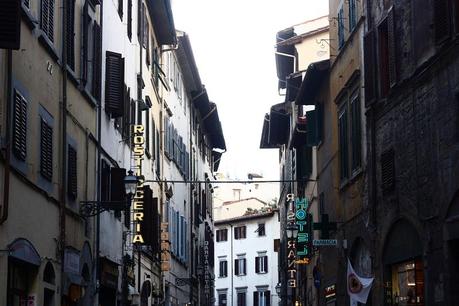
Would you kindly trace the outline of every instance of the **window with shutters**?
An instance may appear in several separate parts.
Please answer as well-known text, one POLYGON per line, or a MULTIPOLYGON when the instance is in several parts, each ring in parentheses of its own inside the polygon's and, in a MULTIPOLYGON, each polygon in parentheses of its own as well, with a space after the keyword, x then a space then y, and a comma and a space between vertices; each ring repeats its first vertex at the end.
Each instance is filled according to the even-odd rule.
POLYGON ((382 153, 380 158, 381 174, 381 187, 384 193, 390 192, 394 189, 395 185, 395 170, 394 151, 392 147, 382 153))
POLYGON ((149 31, 147 14, 147 10, 144 4, 142 4, 142 44, 143 48, 147 48, 148 39, 149 35, 149 31))
POLYGON ((54 41, 54 11, 55 7, 54 0, 41 0, 40 19, 40 27, 42 31, 47 38, 52 44, 54 41))
POLYGON ((239 226, 234 228, 234 239, 238 240, 241 239, 245 239, 246 237, 246 226, 239 226))
POLYGON ((147 156, 151 156, 151 152, 152 152, 151 148, 150 131, 150 124, 151 118, 150 109, 148 109, 142 113, 146 114, 145 115, 145 148, 147 156))
POLYGON ((270 291, 263 288, 261 288, 254 292, 254 306, 270 306, 270 302, 271 298, 270 295, 270 291))
MULTIPOLYGON (((1 14, 0 21, 0 49, 13 49, 18 50, 20 47, 20 30, 21 28, 20 1, 14 0, 2 0, 0 3, 0 10, 1 14)), ((28 1, 26 5, 28 8, 28 1)))
POLYGON ((446 39, 450 37, 451 31, 451 5, 450 0, 433 0, 434 8, 434 19, 435 39, 436 43, 443 43, 446 39))
POLYGON ((216 241, 219 242, 223 241, 227 241, 227 236, 228 230, 226 229, 221 229, 216 231, 216 241))
POLYGON ((42 177, 49 181, 52 181, 53 171, 53 129, 51 125, 45 118, 41 117, 40 120, 40 135, 41 133, 40 142, 40 173, 42 177))
MULTIPOLYGON (((101 88, 101 62, 102 58, 101 41, 101 29, 96 20, 96 11, 90 0, 86 0, 86 1, 83 7, 83 20, 82 18, 83 29, 82 46, 83 56, 81 66, 82 83, 87 93, 91 94, 94 99, 100 102, 101 88)), ((109 60, 107 56, 107 61, 109 60)))
POLYGON ((259 225, 258 223, 258 228, 257 230, 258 236, 265 236, 266 234, 265 229, 265 225, 264 223, 260 223, 259 225))
POLYGON ((124 7, 123 9, 124 3, 123 3, 124 1, 122 0, 118 0, 118 14, 121 20, 123 20, 123 11, 124 7))
POLYGON ((75 68, 75 0, 68 0, 66 4, 66 48, 67 64, 74 72, 75 68))
POLYGON ((158 130, 156 130, 156 134, 155 141, 156 142, 155 149, 155 156, 156 174, 159 178, 160 177, 161 171, 160 172, 161 167, 160 152, 160 135, 158 130))
POLYGON ((354 85, 355 90, 344 92, 339 103, 340 107, 340 111, 338 117, 339 139, 340 176, 342 184, 350 178, 358 174, 362 163, 362 126, 361 105, 359 88, 354 85))
POLYGON ((456 35, 459 35, 459 0, 454 0, 454 15, 455 31, 456 35))
POLYGON ((235 275, 238 276, 245 276, 246 274, 246 260, 245 256, 238 255, 238 257, 239 258, 235 259, 234 267, 235 275))
POLYGON ((237 296, 237 306, 247 306, 247 295, 246 288, 242 289, 240 289, 236 288, 237 296))
POLYGON ((379 73, 379 93, 381 98, 387 97, 388 94, 391 87, 395 85, 397 76, 396 69, 396 50, 394 32, 395 27, 394 22, 394 10, 391 8, 388 13, 388 15, 384 21, 379 25, 378 29, 379 73))
POLYGON ((280 239, 274 239, 273 242, 273 248, 274 252, 279 252, 280 248, 280 239))
POLYGON ((118 53, 107 51, 106 54, 106 77, 105 100, 105 110, 114 118, 120 117, 124 115, 124 103, 125 101, 123 89, 124 89, 124 58, 118 53))
POLYGON ((101 161, 101 178, 100 189, 101 201, 110 201, 110 166, 103 158, 101 161))
POLYGON ((349 32, 352 32, 354 29, 357 23, 357 10, 356 1, 358 0, 350 0, 348 1, 349 9, 349 32))
POLYGON ((228 276, 228 263, 226 259, 220 259, 219 262, 219 276, 220 278, 224 278, 228 276))
POLYGON ((68 196, 72 199, 76 199, 77 197, 77 182, 78 184, 77 177, 77 152, 75 148, 71 145, 68 145, 67 156, 67 192, 68 196))
POLYGON ((14 96, 13 121, 13 133, 12 142, 13 140, 12 149, 13 153, 16 158, 22 161, 25 161, 27 156, 27 102, 23 95, 22 96, 16 88, 14 96))
POLYGON ((127 34, 130 41, 132 40, 132 0, 128 0, 127 5, 127 34))
POLYGON ((342 4, 339 10, 337 18, 338 26, 338 46, 340 50, 344 45, 345 39, 345 34, 344 29, 345 31, 344 24, 344 10, 342 4))
POLYGON ((372 30, 365 35, 364 40, 364 76, 365 98, 365 105, 368 106, 372 104, 376 98, 376 55, 375 32, 372 30))
POLYGON ((218 297, 218 306, 226 306, 227 304, 227 292, 226 288, 225 290, 218 289, 217 291, 218 297))
POLYGON ((269 272, 268 271, 268 256, 265 254, 267 253, 260 253, 259 256, 255 257, 255 271, 257 274, 261 274, 269 272))

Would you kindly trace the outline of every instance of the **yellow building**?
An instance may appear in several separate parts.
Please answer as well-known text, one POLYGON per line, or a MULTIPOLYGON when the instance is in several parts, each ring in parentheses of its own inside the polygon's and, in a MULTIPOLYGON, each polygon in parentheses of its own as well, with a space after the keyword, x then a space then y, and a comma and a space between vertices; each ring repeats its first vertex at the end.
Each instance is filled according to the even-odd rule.
POLYGON ((79 202, 94 199, 96 180, 96 109, 100 96, 100 58, 101 36, 99 13, 100 5, 98 0, 44 1, 5 1, 0 4, 0 12, 8 12, 9 19, 3 18, 1 27, 2 39, 0 52, 0 105, 1 113, 0 128, 1 134, 0 189, 1 198, 0 237, 0 305, 22 305, 26 302, 32 305, 72 305, 77 301, 86 305, 92 303, 94 288, 93 281, 93 222, 79 215, 79 202), (19 35, 5 36, 9 30, 19 35))

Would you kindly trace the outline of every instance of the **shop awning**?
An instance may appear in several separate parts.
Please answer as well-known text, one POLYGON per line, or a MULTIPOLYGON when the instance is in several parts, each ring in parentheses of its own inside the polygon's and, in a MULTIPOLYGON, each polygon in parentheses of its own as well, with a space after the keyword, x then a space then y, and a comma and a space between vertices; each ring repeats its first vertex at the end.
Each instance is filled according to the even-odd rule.
POLYGON ((33 245, 29 241, 25 239, 19 238, 9 245, 8 250, 9 248, 9 256, 22 261, 39 267, 41 264, 41 259, 39 254, 33 245))
POLYGON ((317 119, 317 109, 312 111, 308 111, 305 116, 298 117, 295 121, 295 125, 292 131, 291 139, 289 144, 289 148, 298 148, 303 146, 312 147, 318 145, 319 139, 319 125, 317 119))
POLYGON ((301 71, 299 72, 293 73, 288 76, 286 80, 286 87, 287 85, 286 91, 285 102, 291 102, 295 101, 301 86, 302 82, 302 78, 303 72, 301 71))
MULTIPOLYGON (((276 62, 277 74, 279 81, 279 88, 286 89, 286 80, 287 76, 294 72, 294 60, 293 56, 295 55, 295 47, 292 43, 292 45, 277 45, 275 58, 276 62)), ((278 32, 276 36, 276 43, 278 44, 296 35, 293 28, 288 28, 278 32)))
POLYGON ((319 90, 324 79, 328 76, 330 67, 330 60, 328 59, 322 61, 316 62, 309 65, 297 96, 295 100, 295 105, 315 105, 315 98, 319 90))
POLYGON ((290 124, 289 103, 281 103, 272 106, 270 113, 269 136, 269 140, 271 144, 279 146, 283 145, 288 143, 289 134, 290 130, 290 124))

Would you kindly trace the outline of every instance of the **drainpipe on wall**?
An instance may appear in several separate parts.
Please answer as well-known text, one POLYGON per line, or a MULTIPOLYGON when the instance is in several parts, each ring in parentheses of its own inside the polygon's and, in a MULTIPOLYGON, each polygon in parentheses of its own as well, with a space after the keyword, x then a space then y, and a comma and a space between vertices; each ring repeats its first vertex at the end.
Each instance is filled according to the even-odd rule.
POLYGON ((5 171, 4 169, 3 204, 0 220, 0 225, 6 221, 8 217, 9 196, 10 174, 10 153, 11 149, 10 140, 11 111, 12 97, 12 50, 7 50, 7 60, 8 64, 7 71, 7 86, 6 115, 5 138, 5 171))

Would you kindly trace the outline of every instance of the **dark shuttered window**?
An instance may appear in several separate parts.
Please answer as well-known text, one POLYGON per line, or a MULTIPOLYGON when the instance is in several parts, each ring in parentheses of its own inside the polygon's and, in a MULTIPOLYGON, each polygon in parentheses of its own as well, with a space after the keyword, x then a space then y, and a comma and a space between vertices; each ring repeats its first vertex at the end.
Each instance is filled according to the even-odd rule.
POLYGON ((390 87, 389 57, 389 39, 388 26, 388 22, 387 18, 378 26, 378 35, 379 57, 379 82, 380 96, 385 97, 388 95, 390 87))
POLYGON ((385 151, 381 154, 380 165, 381 163, 381 185, 383 192, 387 193, 388 192, 393 190, 395 186, 395 168, 394 155, 394 151, 392 148, 385 151))
POLYGON ((106 57, 106 83, 105 106, 105 110, 112 115, 111 116, 115 118, 123 116, 124 104, 124 97, 123 93, 124 83, 124 58, 122 58, 120 54, 108 51, 107 50, 106 57))
POLYGON ((349 174, 348 165, 348 146, 347 133, 348 135, 347 128, 347 107, 344 107, 342 111, 340 112, 339 117, 338 123, 339 133, 339 146, 340 168, 340 178, 342 181, 348 178, 349 174))
POLYGON ((450 4, 450 0, 434 0, 434 18, 435 36, 435 40, 438 44, 442 42, 450 36, 451 31, 450 4))
POLYGON ((361 110, 360 99, 358 93, 355 93, 351 98, 350 104, 351 108, 351 133, 352 155, 352 171, 359 169, 361 165, 361 110))
POLYGON ((75 28, 75 0, 68 0, 66 8, 66 49, 67 63, 69 67, 73 70, 75 70, 75 28))
POLYGON ((0 3, 0 49, 13 49, 18 50, 20 47, 20 1, 16 0, 1 0, 0 3))
POLYGON ((396 84, 397 80, 397 76, 396 53, 396 48, 395 25, 395 16, 394 9, 392 8, 388 11, 387 22, 388 45, 388 62, 389 80, 389 84, 391 88, 396 84))
POLYGON ((67 193, 70 198, 75 199, 76 199, 77 195, 77 152, 75 148, 70 145, 68 145, 68 152, 67 181, 67 193))
POLYGON ((132 37, 132 0, 128 0, 127 7, 127 32, 129 40, 131 41, 132 37))
POLYGON ((365 91, 365 105, 368 106, 372 104, 376 98, 376 60, 375 37, 375 33, 372 29, 372 31, 368 32, 364 38, 364 61, 365 77, 364 81, 365 91))
POLYGON ((100 101, 101 89, 101 51, 102 53, 101 46, 101 30, 100 26, 96 23, 94 23, 93 31, 94 35, 93 37, 94 39, 94 51, 92 64, 93 66, 93 78, 92 80, 93 84, 92 89, 92 95, 96 100, 100 101))
POLYGON ((54 0, 42 0, 41 3, 41 9, 40 22, 41 28, 43 32, 48 38, 51 42, 54 42, 54 10, 55 6, 54 4, 54 0))
POLYGON ((27 102, 23 96, 17 91, 15 91, 14 100, 14 105, 13 128, 13 146, 12 144, 13 154, 20 160, 25 161, 27 154, 27 102))
POLYGON ((122 21, 123 17, 123 0, 118 0, 118 13, 122 21))
POLYGON ((43 177, 49 181, 52 181, 53 171, 53 130, 51 126, 45 119, 41 118, 40 127, 41 132, 40 147, 40 173, 43 177))

